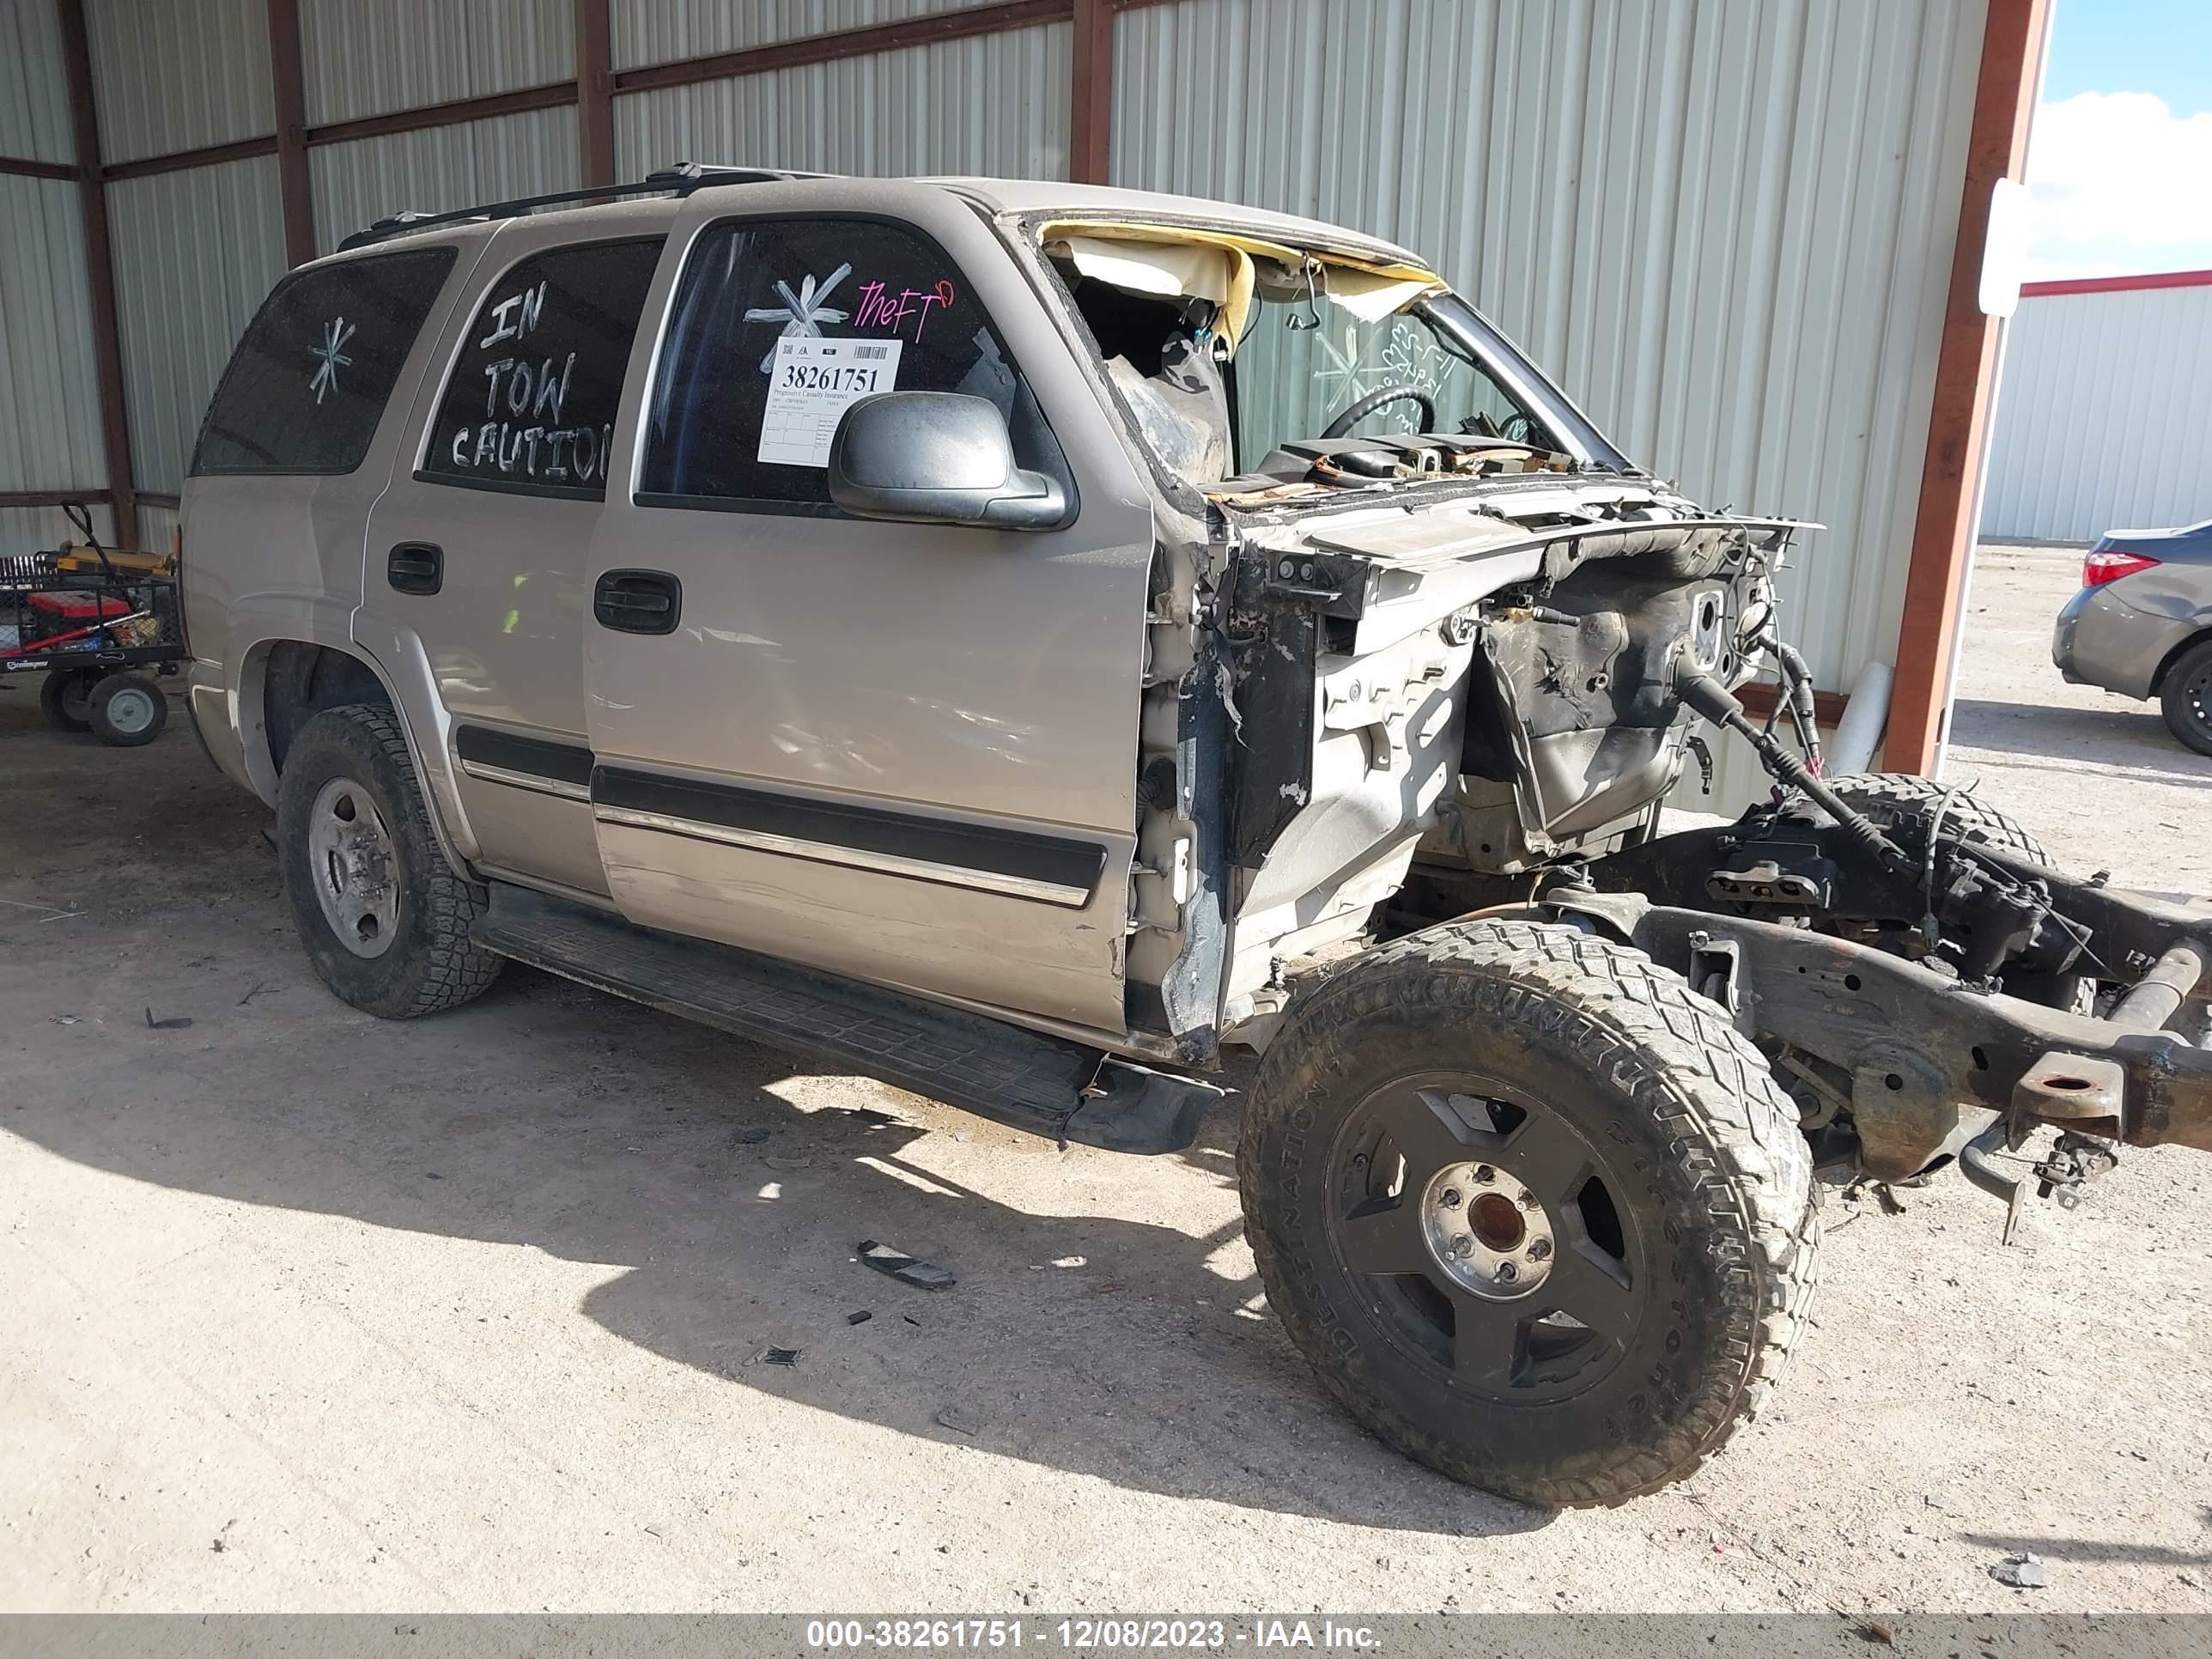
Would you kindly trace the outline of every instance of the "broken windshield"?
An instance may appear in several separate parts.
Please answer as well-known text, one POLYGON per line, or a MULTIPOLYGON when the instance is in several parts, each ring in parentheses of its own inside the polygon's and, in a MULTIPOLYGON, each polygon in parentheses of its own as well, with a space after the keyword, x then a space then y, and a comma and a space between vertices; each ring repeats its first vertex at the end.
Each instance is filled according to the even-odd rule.
POLYGON ((1200 489, 1237 476, 1302 477, 1314 460, 1313 447, 1419 434, 1505 440, 1580 464, 1626 469, 1626 462, 1504 338, 1439 281, 1413 266, 1367 269, 1221 233, 1131 226, 1065 226, 1046 237, 1045 248, 1097 347, 1102 365, 1144 439, 1166 469, 1200 489))
POLYGON ((1469 345, 1445 331, 1428 313, 1425 294, 1417 290, 1384 314, 1300 287, 1285 293, 1261 286, 1242 340, 1231 357, 1236 389, 1237 450, 1242 469, 1258 468, 1270 453, 1292 442, 1412 433, 1470 434, 1505 438, 1556 451, 1565 446, 1480 362, 1469 345))

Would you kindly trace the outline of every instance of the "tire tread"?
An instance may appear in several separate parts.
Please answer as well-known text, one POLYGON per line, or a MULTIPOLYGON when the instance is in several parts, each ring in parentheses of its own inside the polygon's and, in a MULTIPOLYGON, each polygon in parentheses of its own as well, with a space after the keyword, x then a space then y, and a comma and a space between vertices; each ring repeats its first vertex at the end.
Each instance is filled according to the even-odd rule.
MULTIPOLYGON (((1361 981, 1462 978, 1510 981, 1507 1004, 1537 1027, 1564 1036, 1662 1128, 1679 1168, 1705 1196, 1722 1232, 1741 1241, 1742 1257, 1729 1274, 1744 1333, 1728 1377, 1655 1440, 1622 1450, 1604 1473, 1518 1480, 1507 1495, 1556 1507, 1613 1506, 1686 1479, 1765 1406, 1805 1332, 1815 1295, 1820 1232, 1808 1146, 1796 1126, 1799 1114, 1755 1048, 1717 1006, 1640 951, 1571 927, 1517 920, 1480 920, 1429 928, 1375 951, 1317 988, 1294 1020, 1314 1019, 1325 1051, 1330 1013, 1361 981)), ((1338 1402, 1402 1450, 1457 1478, 1481 1480, 1449 1444, 1426 1435, 1352 1377, 1296 1298, 1273 1294, 1291 1271, 1251 1200, 1267 1190, 1260 1118, 1297 1108, 1296 1095, 1281 1088, 1287 1043, 1279 1037, 1261 1068, 1237 1150, 1241 1187, 1248 1195, 1246 1233, 1279 1315, 1338 1402)))

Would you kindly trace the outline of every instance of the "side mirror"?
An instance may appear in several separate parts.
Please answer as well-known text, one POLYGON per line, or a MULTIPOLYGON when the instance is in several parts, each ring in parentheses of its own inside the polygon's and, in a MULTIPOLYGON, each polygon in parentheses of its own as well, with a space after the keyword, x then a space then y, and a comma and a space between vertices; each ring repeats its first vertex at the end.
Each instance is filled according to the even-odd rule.
POLYGON ((1043 473, 1017 467, 1006 425, 995 404, 982 398, 952 392, 896 391, 862 397, 846 409, 836 430, 827 465, 828 490, 835 505, 857 517, 913 522, 975 525, 1008 529, 1043 530, 1057 527, 1067 515, 1067 494, 1060 482, 1043 473))

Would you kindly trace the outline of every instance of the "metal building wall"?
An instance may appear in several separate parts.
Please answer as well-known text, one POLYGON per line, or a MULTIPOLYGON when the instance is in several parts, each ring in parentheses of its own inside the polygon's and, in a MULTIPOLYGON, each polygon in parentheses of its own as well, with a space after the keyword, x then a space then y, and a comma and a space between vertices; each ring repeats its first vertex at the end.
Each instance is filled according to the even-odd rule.
POLYGON ((52 0, 15 0, 0 11, 0 155, 37 161, 68 163, 75 160, 71 120, 64 80, 59 25, 52 0))
POLYGON ((2212 276, 2201 284, 2156 289, 2025 296, 2008 332, 1982 519, 1983 538, 2089 542, 2110 529, 2170 526, 2212 519, 2212 276))
POLYGON ((576 112, 571 106, 314 148, 308 155, 318 253, 332 252, 346 234, 403 210, 436 213, 492 200, 578 188, 580 185, 576 112))
MULTIPOLYGON (((1894 650, 1959 206, 1986 0, 1382 0, 1353 8, 1317 0, 1184 0, 1116 20, 1113 182, 1239 199, 1374 230, 1420 251, 1549 368, 1628 453, 1710 503, 1819 520, 1783 581, 1788 616, 1823 688, 1845 689, 1865 660, 1894 650)), ((1729 754, 1715 799, 1741 805, 1759 781, 1748 750, 1729 754)))
POLYGON ((725 0, 611 0, 610 16, 613 68, 620 70, 756 47, 815 34, 850 29, 960 8, 975 0, 747 0, 738 5, 725 0))
MULTIPOLYGON (((0 492, 96 489, 107 482, 98 404, 82 205, 78 186, 71 181, 0 174, 0 492)), ((76 160, 58 23, 52 0, 19 0, 0 10, 0 155, 64 165, 76 160)), ((58 507, 0 507, 0 556, 52 546, 72 533, 58 507)), ((95 523, 106 532, 105 508, 95 510, 95 523)))
POLYGON ((1072 25, 1054 24, 619 97, 614 101, 617 173, 629 179, 676 161, 695 160, 890 176, 961 173, 1065 179, 1068 164, 1072 25))
POLYGON ((321 125, 566 81, 574 76, 574 0, 301 0, 300 13, 307 114, 310 125, 321 125))
POLYGON ((105 473, 85 258, 82 211, 76 184, 7 174, 0 179, 0 492, 58 489, 102 483, 105 473))
POLYGON ((267 17, 263 0, 84 0, 103 160, 110 164, 267 135, 275 125, 267 17))
POLYGON ((151 492, 178 494, 204 407, 243 328, 286 265, 274 158, 259 157, 113 183, 107 189, 125 389, 137 484, 151 492))

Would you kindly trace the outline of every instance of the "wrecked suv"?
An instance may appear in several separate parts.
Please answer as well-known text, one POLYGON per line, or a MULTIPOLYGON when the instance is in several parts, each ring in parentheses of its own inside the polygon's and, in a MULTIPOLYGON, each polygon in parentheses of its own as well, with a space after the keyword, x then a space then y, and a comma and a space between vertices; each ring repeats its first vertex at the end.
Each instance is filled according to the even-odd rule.
POLYGON ((2049 1125, 2026 1180, 2069 1198, 2130 1144, 2212 1144, 2212 1057, 2197 1046, 2204 919, 2060 875, 2002 814, 1912 778, 1822 781, 1802 665, 1778 645, 1771 578, 1798 524, 1707 512, 1637 466, 1413 252, 1321 223, 1177 198, 1032 182, 852 180, 688 167, 580 207, 548 199, 382 224, 281 282, 246 333, 204 421, 183 504, 191 708, 219 767, 276 808, 284 885, 315 970, 354 1006, 406 1018, 477 996, 510 957, 1068 1142, 1152 1154, 1190 1146, 1234 1053, 1255 1050, 1237 1156, 1249 1237, 1273 1310, 1333 1397, 1389 1443, 1451 1476, 1544 1504, 1613 1503, 1683 1477, 1757 1405, 1802 1332, 1814 1278, 1816 1166, 1901 1182, 1951 1165, 2017 1204, 2002 1157, 2049 1125), (1659 810, 1710 725, 1755 749, 1778 787, 1735 823, 1662 836, 1659 810), (1785 683, 1773 717, 1753 720, 1734 690, 1770 661, 1785 683))

